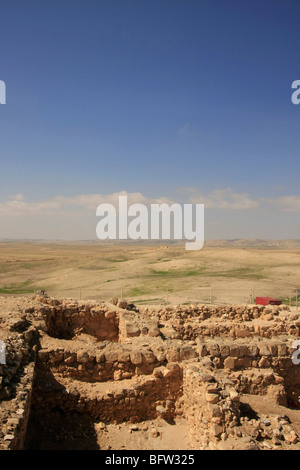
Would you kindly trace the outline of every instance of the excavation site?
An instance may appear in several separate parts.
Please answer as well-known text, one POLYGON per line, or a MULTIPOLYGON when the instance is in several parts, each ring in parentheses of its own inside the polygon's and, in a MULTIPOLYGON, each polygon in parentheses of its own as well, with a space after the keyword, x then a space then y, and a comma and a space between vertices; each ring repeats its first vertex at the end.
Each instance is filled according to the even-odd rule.
POLYGON ((145 305, 136 306, 123 299, 112 298, 109 302, 99 302, 52 298, 42 291, 30 296, 0 297, 0 339, 5 347, 5 363, 0 364, 0 450, 296 450, 300 449, 300 372, 296 342, 299 338, 300 316, 296 310, 286 305, 179 305, 175 306, 145 305))

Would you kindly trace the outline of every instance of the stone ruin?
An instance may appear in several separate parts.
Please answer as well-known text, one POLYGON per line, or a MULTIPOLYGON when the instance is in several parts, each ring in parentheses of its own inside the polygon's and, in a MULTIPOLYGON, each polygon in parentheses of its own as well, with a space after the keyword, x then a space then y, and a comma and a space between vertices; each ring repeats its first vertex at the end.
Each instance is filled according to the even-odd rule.
POLYGON ((102 303, 66 299, 58 300, 40 292, 31 297, 0 297, 0 339, 6 344, 6 363, 0 366, 0 449, 9 450, 38 449, 41 445, 39 438, 46 431, 58 448, 65 436, 57 431, 62 421, 71 423, 71 439, 83 439, 110 424, 128 423, 133 431, 139 423, 151 420, 173 422, 175 433, 177 420, 185 420, 189 450, 250 449, 300 449, 300 418, 298 413, 300 390, 300 367, 292 361, 293 342, 299 338, 300 326, 300 315, 285 306, 262 306, 252 305, 230 306, 197 305, 181 306, 137 306, 117 299, 102 303))

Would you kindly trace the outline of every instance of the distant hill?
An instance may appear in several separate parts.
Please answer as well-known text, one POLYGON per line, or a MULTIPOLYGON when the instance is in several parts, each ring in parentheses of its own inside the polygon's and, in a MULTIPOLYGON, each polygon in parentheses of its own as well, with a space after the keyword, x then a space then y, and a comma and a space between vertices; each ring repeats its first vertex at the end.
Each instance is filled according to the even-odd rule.
MULTIPOLYGON (((54 240, 46 239, 14 239, 0 238, 0 243, 45 243, 74 244, 78 243, 89 244, 97 243, 95 244, 122 245, 135 245, 170 246, 168 245, 177 246, 183 246, 185 241, 171 240, 109 240, 101 241, 97 239, 85 240, 64 240, 58 239, 54 240)), ((240 239, 210 240, 212 239, 205 240, 205 247, 237 247, 270 248, 281 248, 300 249, 300 239, 286 239, 282 240, 262 239, 251 238, 247 239, 240 239)))
POLYGON ((281 248, 300 248, 300 239, 270 240, 249 238, 251 239, 240 239, 218 240, 208 240, 204 242, 207 247, 211 246, 211 247, 215 246, 222 247, 246 247, 281 248))

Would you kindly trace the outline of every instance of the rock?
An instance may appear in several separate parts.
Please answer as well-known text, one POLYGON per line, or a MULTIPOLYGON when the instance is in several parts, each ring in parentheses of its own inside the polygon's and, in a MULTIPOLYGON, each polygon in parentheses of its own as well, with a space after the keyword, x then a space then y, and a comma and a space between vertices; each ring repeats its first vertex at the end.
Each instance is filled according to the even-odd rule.
POLYGON ((126 300, 122 299, 117 302, 117 306, 122 309, 127 309, 128 307, 128 302, 126 300))
POLYGON ((298 441, 298 437, 296 433, 294 432, 292 432, 292 433, 288 435, 284 434, 284 438, 287 443, 292 444, 296 444, 298 441))
POLYGON ((87 352, 85 351, 80 351, 78 352, 77 353, 77 362, 83 363, 87 363, 89 360, 89 356, 87 352))
POLYGON ((126 336, 128 337, 132 337, 139 336, 140 334, 140 330, 138 326, 137 325, 127 321, 125 323, 125 328, 126 336))
POLYGON ((102 430, 106 429, 106 424, 103 422, 98 422, 100 423, 95 423, 95 426, 96 430, 102 430))
POLYGON ((273 432, 273 434, 274 438, 275 438, 281 441, 284 440, 284 436, 283 435, 278 429, 274 429, 273 432))
POLYGON ((151 435, 154 439, 155 438, 159 437, 160 434, 158 430, 156 429, 152 429, 151 431, 151 435))
POLYGON ((160 336, 161 333, 160 332, 159 328, 157 326, 149 325, 148 332, 148 336, 151 337, 156 337, 160 336))
POLYGON ((242 433, 240 429, 237 427, 235 427, 233 428, 236 436, 240 438, 242 437, 242 433))
POLYGON ((231 370, 235 369, 236 365, 236 359, 232 357, 227 357, 224 361, 224 368, 229 369, 233 369, 231 370))
POLYGON ((163 417, 165 417, 167 413, 166 407, 165 409, 163 406, 159 405, 156 407, 156 409, 158 416, 163 417))
POLYGON ((140 351, 132 351, 130 354, 130 358, 132 363, 136 365, 141 365, 143 362, 143 356, 140 351))
POLYGON ((211 430, 212 434, 216 437, 220 436, 224 431, 224 427, 220 425, 216 424, 212 424, 211 426, 211 430))
POLYGON ((278 446, 282 445, 281 439, 280 441, 277 437, 273 437, 272 439, 272 443, 276 446, 278 446))
POLYGON ((220 389, 219 384, 215 382, 216 383, 209 383, 206 387, 206 392, 209 393, 218 393, 220 389))
POLYGON ((219 402, 219 395, 214 393, 207 393, 205 396, 207 402, 213 404, 215 404, 219 402))
POLYGON ((130 432, 134 432, 139 430, 139 427, 135 424, 131 425, 129 428, 130 432))
POLYGON ((147 351, 143 350, 142 353, 143 358, 143 362, 147 364, 153 364, 156 360, 156 358, 153 352, 151 351, 147 351))
POLYGON ((122 380, 122 371, 120 370, 116 370, 113 375, 114 381, 117 381, 122 380))
POLYGON ((245 450, 254 451, 260 450, 260 447, 255 442, 251 442, 247 445, 245 450))

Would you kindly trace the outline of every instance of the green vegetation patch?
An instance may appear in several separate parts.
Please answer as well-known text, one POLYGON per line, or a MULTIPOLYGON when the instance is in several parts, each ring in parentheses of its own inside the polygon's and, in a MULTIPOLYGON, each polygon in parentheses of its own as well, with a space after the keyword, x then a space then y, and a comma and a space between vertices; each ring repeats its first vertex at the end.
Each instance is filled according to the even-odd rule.
POLYGON ((134 287, 136 288, 133 288, 127 292, 126 291, 126 296, 129 297, 134 297, 142 295, 147 295, 151 294, 151 291, 146 289, 140 288, 134 287))
POLYGON ((45 288, 32 285, 30 281, 25 281, 25 282, 17 284, 12 284, 1 287, 0 288, 0 293, 3 294, 27 294, 34 293, 38 290, 45 290, 45 288))
POLYGON ((134 300, 134 303, 137 304, 154 304, 162 305, 166 305, 170 304, 164 299, 160 298, 150 298, 148 299, 144 299, 134 300))
POLYGON ((227 271, 215 272, 206 273, 207 276, 214 277, 224 277, 242 279, 247 279, 258 280, 263 279, 266 277, 261 272, 263 268, 259 269, 255 268, 235 268, 237 269, 232 269, 227 271))
POLYGON ((120 263, 128 261, 128 259, 126 258, 106 258, 106 260, 112 262, 116 263, 120 263))
POLYGON ((180 269, 160 270, 151 269, 150 274, 151 276, 169 278, 178 278, 195 276, 204 275, 206 270, 206 267, 199 267, 201 268, 189 269, 180 269))
POLYGON ((158 258, 157 260, 149 262, 148 264, 155 264, 165 262, 169 262, 173 260, 169 259, 166 259, 158 258))

